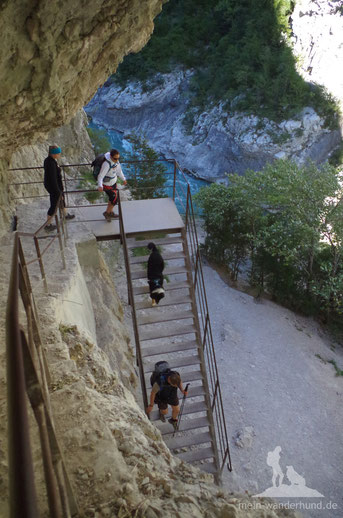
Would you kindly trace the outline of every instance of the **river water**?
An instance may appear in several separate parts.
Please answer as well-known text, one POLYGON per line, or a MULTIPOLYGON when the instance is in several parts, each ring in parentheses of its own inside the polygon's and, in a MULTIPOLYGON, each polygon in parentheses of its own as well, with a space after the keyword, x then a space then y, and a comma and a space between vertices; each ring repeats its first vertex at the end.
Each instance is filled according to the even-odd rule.
MULTIPOLYGON (((176 199, 176 204, 180 212, 184 212, 181 205, 186 206, 186 200, 187 184, 189 184, 192 196, 199 191, 199 189, 210 185, 210 182, 196 178, 193 176, 184 172, 177 170, 177 191, 182 200, 179 203, 176 199)), ((127 158, 132 151, 132 145, 130 141, 124 138, 123 134, 120 132, 115 130, 102 127, 91 122, 89 125, 90 129, 101 130, 107 137, 112 147, 119 150, 121 157, 121 162, 127 158)), ((165 194, 171 198, 173 195, 173 177, 174 167, 173 163, 162 162, 166 169, 166 175, 165 194)), ((122 164, 123 170, 125 176, 129 178, 131 174, 129 168, 125 168, 125 164, 122 164)), ((161 156, 160 159, 168 158, 161 156)))

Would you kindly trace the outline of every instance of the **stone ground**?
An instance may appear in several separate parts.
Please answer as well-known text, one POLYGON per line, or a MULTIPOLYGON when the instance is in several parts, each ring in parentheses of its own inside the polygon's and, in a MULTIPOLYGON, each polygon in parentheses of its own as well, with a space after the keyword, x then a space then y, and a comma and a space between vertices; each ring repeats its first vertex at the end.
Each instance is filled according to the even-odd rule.
MULTIPOLYGON (((279 502, 296 504, 304 516, 330 518, 343 516, 342 486, 343 480, 343 445, 341 439, 343 420, 342 406, 343 378, 337 376, 332 360, 343 370, 343 348, 333 343, 316 322, 311 319, 300 316, 268 300, 263 300, 257 303, 254 297, 230 287, 213 268, 205 264, 204 273, 222 391, 233 465, 233 473, 224 473, 224 486, 230 490, 255 494, 261 493, 272 486, 272 469, 266 463, 268 452, 281 447, 280 467, 284 475, 283 484, 289 489, 291 482, 286 473, 291 477, 292 469, 306 480, 306 486, 323 494, 324 498, 280 498, 279 502)), ((130 327, 131 315, 129 307, 125 305, 127 297, 124 269, 115 279, 117 290, 125 306, 126 323, 130 327)))
MULTIPOLYGON (((228 431, 231 437, 231 446, 233 473, 227 473, 225 484, 236 490, 259 494, 271 486, 272 471, 266 462, 268 452, 280 445, 281 449, 280 466, 286 476, 287 466, 293 466, 294 470, 305 478, 307 487, 315 489, 324 495, 323 504, 335 503, 340 507, 336 510, 302 511, 305 516, 318 517, 343 517, 342 485, 343 481, 343 444, 341 438, 343 423, 342 403, 343 395, 343 377, 337 377, 334 366, 327 361, 333 360, 343 369, 343 349, 333 344, 312 319, 302 317, 272 302, 265 300, 258 304, 253 297, 229 287, 213 268, 205 265, 204 272, 211 317, 228 431)), ((284 484, 291 484, 285 477, 284 484)))

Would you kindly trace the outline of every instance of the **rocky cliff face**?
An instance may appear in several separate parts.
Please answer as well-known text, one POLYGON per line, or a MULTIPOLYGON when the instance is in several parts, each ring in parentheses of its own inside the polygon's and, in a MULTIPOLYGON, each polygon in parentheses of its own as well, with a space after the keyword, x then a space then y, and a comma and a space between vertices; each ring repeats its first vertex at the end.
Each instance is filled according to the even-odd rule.
POLYGON ((45 0, 38 2, 26 0, 3 1, 0 19, 0 30, 2 37, 0 52, 1 111, 0 144, 1 154, 13 149, 13 142, 18 146, 31 143, 36 137, 68 122, 79 109, 91 98, 98 87, 113 73, 125 54, 137 51, 146 43, 153 29, 153 19, 160 10, 164 0, 151 0, 143 4, 138 0, 95 0, 91 2, 62 0, 58 2, 45 0))
MULTIPOLYGON (((290 158, 302 163, 309 159, 319 163, 325 160, 340 143, 342 132, 327 129, 323 120, 310 108, 306 108, 292 120, 286 120, 277 124, 266 119, 261 120, 253 116, 247 117, 240 113, 228 114, 220 104, 211 108, 197 117, 190 135, 186 131, 182 121, 188 103, 186 93, 191 72, 179 72, 162 76, 164 85, 143 93, 140 84, 131 83, 123 90, 114 85, 100 89, 86 109, 97 124, 124 132, 135 131, 145 133, 152 146, 167 156, 176 158, 182 166, 212 180, 222 177, 227 173, 243 173, 248 168, 258 170, 268 161, 280 158, 290 158)), ((343 55, 342 37, 343 19, 339 10, 341 2, 321 0, 302 0, 296 4, 292 19, 294 49, 299 58, 299 72, 303 74, 305 79, 323 85, 341 101, 343 98, 343 77, 340 72, 343 55)))
POLYGON ((153 31, 153 20, 160 10, 164 0, 150 0, 143 3, 138 0, 95 0, 91 2, 62 0, 56 1, 5 0, 1 2, 0 31, 2 38, 0 49, 1 118, 0 125, 0 201, 2 212, 0 216, 0 229, 8 227, 11 208, 8 197, 8 175, 7 170, 12 154, 24 146, 30 145, 39 140, 43 141, 51 130, 68 123, 74 116, 92 97, 98 88, 116 69, 125 54, 140 50, 147 41, 153 31))

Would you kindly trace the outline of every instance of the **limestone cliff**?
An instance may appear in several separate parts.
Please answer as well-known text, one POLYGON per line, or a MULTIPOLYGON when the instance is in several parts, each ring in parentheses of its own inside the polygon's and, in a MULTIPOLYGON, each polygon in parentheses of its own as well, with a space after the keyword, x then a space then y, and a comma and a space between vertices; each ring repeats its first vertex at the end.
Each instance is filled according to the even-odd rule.
POLYGON ((154 17, 160 12, 164 0, 95 0, 91 2, 62 0, 58 1, 5 0, 1 2, 0 31, 2 38, 0 49, 0 83, 1 87, 0 106, 1 115, 0 128, 0 229, 8 227, 11 211, 7 190, 8 180, 7 170, 12 154, 23 146, 45 139, 50 130, 66 124, 92 97, 97 89, 116 69, 125 54, 140 50, 152 33, 154 17))
MULTIPOLYGON (((247 168, 258 170, 273 159, 284 158, 294 159, 300 164, 310 159, 318 163, 324 162, 341 141, 341 131, 327 128, 324 120, 309 106, 290 119, 279 123, 240 113, 228 113, 223 104, 209 105, 206 111, 197 116, 191 132, 187 131, 183 123, 184 115, 191 102, 189 87, 192 71, 176 70, 169 74, 160 75, 151 82, 159 85, 146 92, 140 83, 130 81, 123 90, 115 85, 105 85, 99 90, 86 109, 98 125, 125 132, 136 131, 144 133, 153 147, 169 158, 176 158, 181 166, 193 171, 200 176, 214 180, 230 173, 243 174, 247 168)), ((309 82, 322 85, 342 104, 343 94, 343 77, 341 64, 343 59, 342 34, 343 29, 342 0, 296 0, 290 23, 293 32, 292 41, 294 52, 298 59, 299 73, 309 82)))

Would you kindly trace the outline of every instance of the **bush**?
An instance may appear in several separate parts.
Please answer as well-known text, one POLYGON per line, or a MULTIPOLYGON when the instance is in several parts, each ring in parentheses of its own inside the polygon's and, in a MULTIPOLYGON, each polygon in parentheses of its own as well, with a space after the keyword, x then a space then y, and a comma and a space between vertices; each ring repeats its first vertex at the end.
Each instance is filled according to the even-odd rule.
POLYGON ((318 169, 313 163, 302 167, 287 161, 280 161, 269 165, 258 173, 249 170, 244 177, 232 174, 229 187, 214 184, 198 193, 195 197, 204 214, 204 227, 206 232, 205 249, 210 258, 229 267, 234 279, 239 275, 241 265, 246 264, 251 285, 260 291, 267 290, 277 300, 290 307, 311 314, 321 313, 326 319, 343 314, 343 206, 342 202, 343 192, 338 174, 334 168, 327 164, 318 169))

